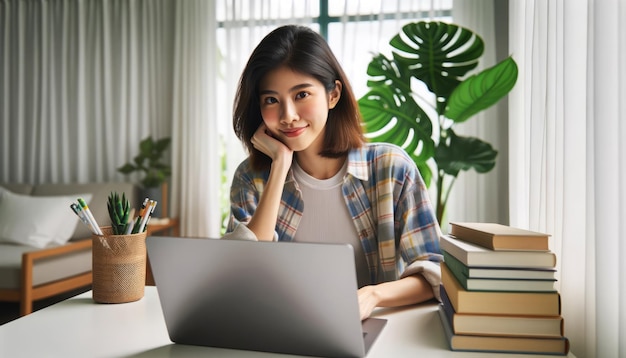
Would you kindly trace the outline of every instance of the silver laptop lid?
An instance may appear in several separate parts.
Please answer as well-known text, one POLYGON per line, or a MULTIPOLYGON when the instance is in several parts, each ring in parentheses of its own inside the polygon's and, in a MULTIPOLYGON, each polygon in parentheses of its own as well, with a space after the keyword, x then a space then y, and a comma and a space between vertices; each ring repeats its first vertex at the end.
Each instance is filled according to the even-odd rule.
MULTIPOLYGON (((350 245, 276 242, 259 242, 235 240, 201 239, 166 237, 147 237, 147 250, 170 338, 175 343, 293 354, 336 357, 363 357, 366 353, 358 306, 356 277, 353 250, 350 245)), ((381 330, 385 322, 371 322, 381 330)), ((370 341, 376 338, 377 333, 367 334, 370 341)))

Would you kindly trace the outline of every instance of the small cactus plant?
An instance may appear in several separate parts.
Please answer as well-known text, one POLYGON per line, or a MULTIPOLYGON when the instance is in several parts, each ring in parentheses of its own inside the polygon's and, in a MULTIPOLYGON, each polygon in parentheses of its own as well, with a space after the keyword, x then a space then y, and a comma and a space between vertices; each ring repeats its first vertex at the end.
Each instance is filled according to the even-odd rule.
POLYGON ((109 214, 111 221, 112 230, 114 235, 124 235, 127 229, 127 225, 133 225, 130 223, 128 223, 131 209, 130 204, 124 193, 123 192, 121 198, 117 192, 111 192, 108 198, 107 206, 109 214))

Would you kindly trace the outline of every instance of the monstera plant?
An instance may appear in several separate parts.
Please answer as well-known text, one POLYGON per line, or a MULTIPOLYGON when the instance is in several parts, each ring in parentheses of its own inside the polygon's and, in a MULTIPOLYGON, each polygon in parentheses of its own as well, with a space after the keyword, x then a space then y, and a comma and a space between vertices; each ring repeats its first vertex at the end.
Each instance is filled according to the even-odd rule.
POLYGON ((488 143, 478 138, 458 135, 453 127, 501 100, 513 87, 517 79, 518 67, 510 56, 492 67, 475 74, 470 74, 477 66, 484 50, 484 42, 479 36, 470 30, 454 24, 439 22, 417 22, 405 25, 400 32, 391 39, 392 59, 377 53, 367 68, 369 91, 358 101, 366 132, 371 141, 394 143, 404 148, 415 162, 428 187, 434 178, 437 184, 436 213, 439 223, 443 222, 446 204, 454 182, 461 170, 467 171, 473 168, 477 173, 486 173, 494 168, 497 151, 488 143), (417 90, 418 86, 427 90, 417 90))

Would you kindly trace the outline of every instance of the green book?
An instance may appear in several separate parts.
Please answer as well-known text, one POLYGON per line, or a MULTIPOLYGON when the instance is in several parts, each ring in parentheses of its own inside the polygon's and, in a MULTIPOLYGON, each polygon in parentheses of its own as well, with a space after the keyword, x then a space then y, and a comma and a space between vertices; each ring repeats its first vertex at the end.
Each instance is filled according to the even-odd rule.
MULTIPOLYGON (((487 271, 483 273, 486 277, 472 277, 472 268, 465 265, 451 254, 444 250, 442 251, 446 265, 463 288, 469 291, 493 291, 516 292, 556 292, 556 279, 552 278, 542 279, 529 278, 527 277, 537 276, 537 271, 542 274, 541 270, 529 269, 531 270, 520 269, 494 268, 490 269, 480 268, 480 272, 487 271), (510 277, 503 277, 507 272, 510 277), (491 269, 495 273, 489 273, 491 269)), ((546 270, 546 273, 554 275, 553 270, 546 270)))
POLYGON ((468 278, 491 278, 514 279, 554 280, 556 280, 556 270, 554 269, 525 268, 513 267, 469 267, 459 260, 453 255, 446 250, 442 250, 445 259, 448 264, 456 270, 468 278))

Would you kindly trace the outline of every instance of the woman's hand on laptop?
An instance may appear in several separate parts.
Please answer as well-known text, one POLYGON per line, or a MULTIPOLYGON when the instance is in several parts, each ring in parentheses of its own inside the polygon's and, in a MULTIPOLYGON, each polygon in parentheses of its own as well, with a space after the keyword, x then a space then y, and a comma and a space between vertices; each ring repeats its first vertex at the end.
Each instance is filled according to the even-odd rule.
POLYGON ((376 292, 375 286, 364 286, 358 290, 358 296, 360 315, 361 320, 367 319, 378 305, 378 300, 376 292))
POLYGON ((431 285, 428 282, 420 273, 414 275, 405 277, 399 280, 387 282, 375 285, 364 286, 358 290, 358 297, 361 320, 368 318, 376 307, 396 307, 413 304, 425 301, 434 297, 431 285))

